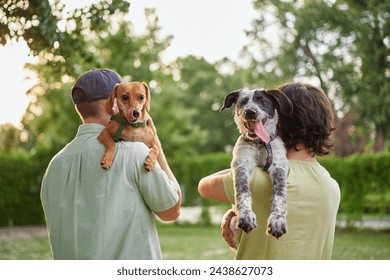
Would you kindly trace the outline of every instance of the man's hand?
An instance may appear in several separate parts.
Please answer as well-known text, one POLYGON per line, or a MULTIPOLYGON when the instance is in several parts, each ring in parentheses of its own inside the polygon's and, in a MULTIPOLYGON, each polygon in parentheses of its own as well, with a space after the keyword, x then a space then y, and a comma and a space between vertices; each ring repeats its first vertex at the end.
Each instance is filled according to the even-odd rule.
POLYGON ((237 249, 237 243, 235 240, 235 236, 231 228, 231 224, 232 218, 236 216, 236 214, 233 209, 229 209, 224 215, 222 219, 221 226, 221 231, 222 235, 226 242, 231 248, 236 249, 237 249))

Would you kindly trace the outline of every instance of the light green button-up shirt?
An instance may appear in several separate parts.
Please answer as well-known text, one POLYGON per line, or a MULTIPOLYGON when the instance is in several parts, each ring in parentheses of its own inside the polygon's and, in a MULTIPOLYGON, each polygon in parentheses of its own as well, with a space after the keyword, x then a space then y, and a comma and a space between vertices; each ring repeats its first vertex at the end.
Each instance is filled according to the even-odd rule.
POLYGON ((144 168, 144 162, 150 150, 142 143, 136 142, 117 142, 114 162, 110 170, 104 170, 100 165, 100 161, 105 149, 96 138, 105 127, 97 124, 85 124, 80 126, 76 138, 53 158, 48 167, 43 179, 41 193, 41 198, 46 219, 54 259, 161 259, 161 252, 153 212, 160 212, 171 208, 178 202, 177 185, 169 179, 157 163, 153 172, 147 172, 144 168))

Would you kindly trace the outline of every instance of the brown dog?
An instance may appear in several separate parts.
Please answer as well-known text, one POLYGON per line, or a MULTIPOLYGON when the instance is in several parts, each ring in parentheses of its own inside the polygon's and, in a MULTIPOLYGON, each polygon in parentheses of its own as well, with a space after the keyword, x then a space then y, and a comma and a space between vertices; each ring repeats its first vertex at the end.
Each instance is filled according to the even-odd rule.
POLYGON ((148 86, 143 82, 125 82, 116 84, 108 100, 107 108, 110 113, 114 113, 110 122, 98 137, 98 140, 104 145, 106 150, 102 158, 101 163, 102 168, 107 169, 111 168, 115 153, 115 142, 120 140, 145 143, 150 149, 150 153, 146 159, 145 164, 145 170, 150 171, 154 168, 159 152, 157 145, 156 134, 149 116, 148 112, 150 108, 150 95, 148 86))

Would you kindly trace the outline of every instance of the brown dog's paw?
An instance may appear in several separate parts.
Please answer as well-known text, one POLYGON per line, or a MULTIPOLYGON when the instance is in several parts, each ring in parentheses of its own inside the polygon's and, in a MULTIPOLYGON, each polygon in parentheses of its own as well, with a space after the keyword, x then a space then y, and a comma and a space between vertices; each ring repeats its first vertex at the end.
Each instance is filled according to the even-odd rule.
POLYGON ((110 169, 111 165, 112 166, 113 159, 114 158, 107 155, 104 155, 100 163, 102 168, 106 170, 110 169))
POLYGON ((111 166, 111 164, 108 164, 102 161, 103 162, 100 162, 102 168, 106 170, 108 170, 111 166))
POLYGON ((156 163, 156 159, 155 161, 152 157, 148 156, 145 161, 144 165, 146 170, 149 172, 153 170, 156 163))

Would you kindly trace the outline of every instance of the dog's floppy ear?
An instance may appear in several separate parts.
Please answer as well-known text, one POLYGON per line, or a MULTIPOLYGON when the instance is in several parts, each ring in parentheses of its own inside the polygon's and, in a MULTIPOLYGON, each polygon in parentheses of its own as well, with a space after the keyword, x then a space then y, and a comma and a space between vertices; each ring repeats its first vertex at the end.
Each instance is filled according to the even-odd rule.
POLYGON ((111 114, 115 114, 119 112, 119 111, 118 107, 116 103, 117 91, 120 84, 118 83, 117 83, 111 93, 109 98, 107 102, 107 111, 111 114), (115 109, 116 107, 116 111, 115 109))
POLYGON ((226 108, 230 108, 232 105, 232 104, 237 102, 239 95, 241 91, 241 89, 240 89, 229 93, 229 94, 225 96, 224 100, 224 104, 220 111, 222 111, 226 108))
POLYGON ((293 105, 289 98, 285 95, 282 91, 274 89, 270 89, 272 90, 266 90, 265 92, 276 102, 277 106, 277 110, 278 110, 280 114, 291 117, 292 115, 293 105))
POLYGON ((145 107, 148 112, 150 109, 150 100, 151 98, 149 89, 146 83, 144 82, 142 82, 142 83, 145 88, 146 96, 146 100, 145 107))

